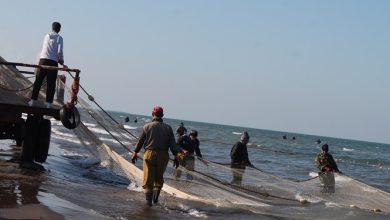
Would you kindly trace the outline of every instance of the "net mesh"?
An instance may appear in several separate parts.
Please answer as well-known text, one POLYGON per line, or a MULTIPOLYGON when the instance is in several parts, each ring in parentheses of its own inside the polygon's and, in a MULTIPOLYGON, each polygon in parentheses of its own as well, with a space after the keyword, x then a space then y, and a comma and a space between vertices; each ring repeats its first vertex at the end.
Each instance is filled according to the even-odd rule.
MULTIPOLYGON (((370 186, 347 176, 335 174, 335 193, 324 193, 319 178, 310 179, 306 181, 294 181, 286 179, 249 167, 244 170, 234 169, 227 165, 212 162, 205 159, 201 160, 195 159, 195 171, 189 171, 182 167, 177 168, 183 173, 180 177, 174 177, 175 170, 170 163, 165 173, 165 184, 164 188, 167 193, 176 197, 188 199, 218 206, 243 208, 256 213, 289 218, 310 219, 316 218, 323 219, 350 215, 351 207, 354 212, 361 210, 381 211, 388 219, 390 211, 390 197, 389 193, 370 186), (324 212, 318 211, 324 208, 324 204, 328 207, 337 207, 331 212, 324 212), (233 181, 233 175, 242 175, 242 180, 239 184, 233 181)), ((131 131, 124 129, 123 125, 119 124, 109 116, 93 102, 88 94, 80 93, 79 98, 78 108, 82 116, 82 122, 80 126, 73 130, 77 136, 85 151, 99 159, 101 165, 126 178, 135 185, 141 186, 142 182, 142 163, 138 162, 135 166, 130 163, 130 152, 134 150, 137 139, 131 131)), ((31 93, 31 82, 19 73, 17 69, 11 66, 0 65, 0 91, 4 93, 13 92, 27 99, 31 93)), ((364 219, 383 218, 383 215, 373 216, 362 212, 358 215, 364 219)), ((69 99, 69 93, 67 93, 65 100, 69 99)), ((70 90, 65 84, 66 90, 70 90)))
MULTIPOLYGON (((335 175, 335 193, 323 193, 323 187, 313 172, 313 178, 301 181, 294 181, 282 178, 260 170, 254 167, 248 167, 244 170, 234 169, 226 164, 221 164, 203 159, 195 159, 195 171, 189 171, 182 167, 177 168, 183 173, 179 178, 174 176, 175 168, 169 164, 164 175, 165 179, 164 189, 168 193, 175 196, 209 203, 217 206, 240 207, 262 214, 270 214, 290 218, 292 213, 298 218, 324 218, 337 217, 339 212, 327 213, 322 216, 318 213, 313 214, 313 209, 321 204, 336 204, 341 207, 348 208, 358 208, 363 210, 380 211, 385 214, 390 212, 390 194, 343 175, 335 175), (239 184, 231 180, 233 175, 242 175, 242 180, 239 184), (312 204, 311 207, 304 204, 312 204)), ((82 124, 73 131, 79 137, 82 144, 91 149, 98 149, 96 156, 107 167, 119 175, 127 177, 130 181, 138 186, 142 185, 142 163, 138 162, 135 166, 130 163, 130 152, 134 150, 137 138, 134 134, 115 121, 102 110, 95 106, 93 101, 87 101, 90 95, 80 94, 78 101, 78 106, 82 119, 82 124)), ((142 158, 142 152, 138 155, 142 158)))
MULTIPOLYGON (((381 211, 387 218, 390 211, 390 197, 389 193, 370 186, 347 176, 335 174, 335 193, 324 193, 318 177, 304 181, 294 181, 282 178, 254 168, 248 167, 244 170, 234 169, 227 165, 212 162, 205 159, 201 160, 195 159, 195 171, 189 171, 182 167, 177 168, 183 173, 180 177, 174 177, 175 170, 170 163, 165 174, 165 184, 164 188, 167 193, 177 197, 199 201, 217 206, 232 207, 238 207, 258 213, 289 218, 293 217, 301 219, 326 218, 338 217, 342 214, 348 215, 351 209, 355 210, 362 210, 381 211), (324 208, 324 204, 338 208, 326 213, 317 211, 324 208), (239 184, 233 181, 233 175, 242 175, 242 180, 239 184)), ((138 162, 135 166, 130 163, 130 154, 134 149, 137 139, 131 131, 124 129, 123 125, 119 124, 98 107, 88 94, 80 93, 79 98, 78 108, 82 116, 82 122, 80 126, 73 130, 77 136, 85 151, 99 159, 101 165, 121 176, 125 177, 134 184, 140 186, 142 182, 142 163, 138 162)), ((0 65, 1 92, 6 92, 10 89, 15 89, 15 93, 27 98, 31 92, 31 82, 18 72, 16 68, 4 65, 0 65)), ((368 216, 364 213, 360 213, 360 218, 383 218, 383 216, 368 216)), ((69 99, 69 93, 67 93, 65 100, 69 99)), ((66 90, 70 90, 65 84, 66 90)))

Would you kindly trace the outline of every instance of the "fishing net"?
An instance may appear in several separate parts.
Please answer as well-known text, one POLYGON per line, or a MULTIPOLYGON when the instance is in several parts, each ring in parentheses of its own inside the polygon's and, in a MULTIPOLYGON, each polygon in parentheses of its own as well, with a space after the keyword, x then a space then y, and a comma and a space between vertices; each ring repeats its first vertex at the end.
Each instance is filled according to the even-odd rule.
MULTIPOLYGON (((174 175, 176 170, 170 162, 165 173, 165 184, 163 189, 167 194, 162 199, 180 198, 208 204, 218 207, 240 208, 261 214, 288 218, 307 219, 320 218, 324 219, 355 215, 361 218, 380 219, 389 217, 390 209, 390 197, 389 193, 370 186, 345 175, 335 175, 335 183, 334 188, 325 190, 319 179, 327 179, 322 176, 318 178, 316 173, 312 173, 312 178, 305 180, 291 180, 279 177, 254 167, 248 167, 244 170, 233 168, 228 164, 217 163, 212 160, 195 158, 195 171, 186 170, 183 166, 178 168, 182 173, 180 177, 174 175), (241 177, 239 182, 233 177, 241 177), (375 215, 374 212, 381 212, 375 215)), ((83 145, 83 150, 99 160, 100 165, 129 180, 133 189, 142 185, 142 163, 138 162, 134 165, 129 162, 137 140, 136 131, 118 122, 96 103, 93 97, 85 91, 79 94, 77 106, 82 117, 82 122, 79 127, 73 130, 78 138, 78 142, 83 145)), ((17 69, 11 66, 0 65, 1 92, 14 92, 27 99, 31 91, 31 82, 19 73, 17 69)), ((69 93, 66 93, 65 100, 69 99, 69 93)), ((69 91, 69 87, 64 84, 65 89, 69 91)), ((142 160, 142 153, 139 154, 142 160)))
MULTIPOLYGON (((257 213, 288 218, 308 219, 319 218, 329 218, 359 213, 359 216, 373 219, 387 217, 390 212, 390 194, 380 190, 344 175, 335 174, 335 185, 334 192, 324 191, 316 172, 312 174, 313 178, 305 180, 291 180, 279 177, 261 170, 255 167, 248 167, 244 170, 233 168, 228 164, 223 164, 204 159, 195 158, 195 171, 186 170, 183 166, 178 168, 182 173, 180 177, 174 175, 175 169, 170 162, 165 173, 165 184, 163 190, 174 198, 187 199, 213 205, 217 207, 227 207, 244 209, 257 213), (381 214, 372 215, 373 212, 367 212, 367 210, 381 212, 381 214), (233 177, 243 177, 238 183, 233 177), (324 212, 323 209, 332 209, 332 212, 324 212)), ((99 164, 121 176, 126 177, 134 187, 142 185, 142 163, 138 161, 135 165, 130 162, 131 153, 134 149, 137 142, 136 131, 119 123, 103 109, 99 106, 91 95, 85 91, 79 93, 77 106, 81 115, 82 122, 79 127, 73 130, 84 150, 98 159, 99 164)), ((3 71, 0 77, 16 78, 14 85, 2 85, 11 88, 28 88, 32 83, 14 68, 0 65, 0 69, 3 71), (4 71, 14 74, 5 76, 4 71)), ((62 84, 67 91, 65 100, 69 99, 69 86, 62 84)), ((31 90, 19 91, 26 97, 31 90)), ((2 82, 8 82, 13 80, 0 78, 2 82)), ((142 160, 142 153, 138 154, 142 160)))
MULTIPOLYGON (((180 198, 189 199, 223 207, 238 207, 262 214, 267 214, 290 218, 292 214, 297 218, 325 218, 336 217, 342 213, 348 213, 348 210, 360 210, 381 211, 383 215, 390 212, 390 197, 388 193, 372 187, 344 175, 336 175, 334 192, 325 192, 316 173, 312 174, 313 178, 305 180, 288 180, 263 171, 255 167, 248 167, 244 170, 232 168, 227 164, 222 164, 203 159, 196 159, 194 171, 186 170, 183 166, 178 168, 182 173, 180 177, 174 176, 175 170, 170 162, 165 173, 165 182, 164 189, 167 193, 180 198), (315 211, 325 207, 338 207, 332 213, 315 211), (233 176, 242 176, 241 182, 235 182, 233 176)), ((91 100, 90 95, 79 95, 79 108, 82 115, 83 123, 75 131, 78 137, 84 140, 83 144, 93 148, 98 148, 98 156, 107 168, 111 169, 119 175, 126 176, 133 184, 142 186, 142 163, 138 162, 135 166, 130 163, 130 157, 137 141, 137 137, 114 119, 108 113, 96 106, 92 107, 94 101, 86 101, 87 99, 91 100)))

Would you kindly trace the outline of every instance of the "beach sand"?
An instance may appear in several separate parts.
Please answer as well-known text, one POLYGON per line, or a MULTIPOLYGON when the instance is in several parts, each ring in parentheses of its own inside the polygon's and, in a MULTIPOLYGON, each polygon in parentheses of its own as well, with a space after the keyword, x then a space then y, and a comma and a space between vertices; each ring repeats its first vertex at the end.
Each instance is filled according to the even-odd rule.
POLYGON ((42 172, 30 170, 20 168, 19 163, 16 161, 20 154, 20 147, 11 145, 13 141, 1 140, 0 145, 0 219, 48 219, 52 220, 71 219, 106 219, 107 217, 91 212, 77 205, 56 196, 46 189, 43 184, 47 179, 47 173, 48 171, 42 172))

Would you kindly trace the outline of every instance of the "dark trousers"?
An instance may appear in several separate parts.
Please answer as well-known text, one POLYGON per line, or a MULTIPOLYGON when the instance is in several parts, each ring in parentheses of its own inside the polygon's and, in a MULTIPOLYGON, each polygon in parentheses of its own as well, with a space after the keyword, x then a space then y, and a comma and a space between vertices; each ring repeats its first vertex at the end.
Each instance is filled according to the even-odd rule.
MULTIPOLYGON (((39 92, 41 88, 43 81, 46 77, 47 81, 46 102, 51 103, 53 102, 55 90, 57 74, 58 72, 57 70, 53 70, 45 69, 38 68, 36 71, 36 78, 33 87, 31 99, 36 100, 38 99, 39 92)), ((51 66, 58 67, 58 62, 52 60, 46 59, 41 59, 40 58, 39 65, 51 66)))
POLYGON ((233 163, 233 161, 231 165, 233 177, 232 184, 241 184, 242 182, 243 175, 245 171, 246 167, 246 166, 239 163, 233 163))

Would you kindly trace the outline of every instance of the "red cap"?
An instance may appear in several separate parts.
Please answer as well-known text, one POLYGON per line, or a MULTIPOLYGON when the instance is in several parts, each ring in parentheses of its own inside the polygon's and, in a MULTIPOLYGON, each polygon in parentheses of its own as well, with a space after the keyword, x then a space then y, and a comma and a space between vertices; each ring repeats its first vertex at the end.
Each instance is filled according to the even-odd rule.
POLYGON ((157 116, 160 115, 163 115, 163 108, 159 106, 155 106, 153 109, 153 112, 151 112, 157 116))

